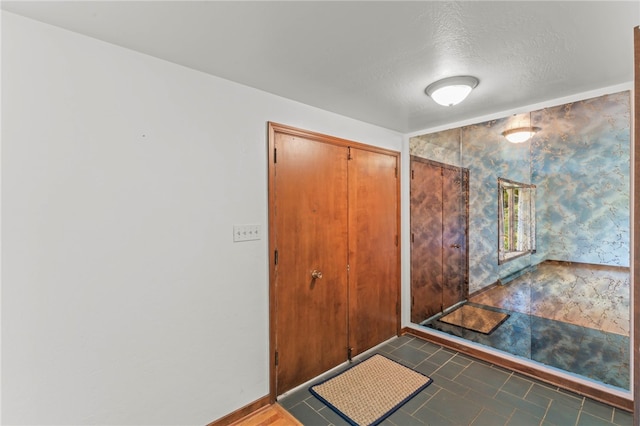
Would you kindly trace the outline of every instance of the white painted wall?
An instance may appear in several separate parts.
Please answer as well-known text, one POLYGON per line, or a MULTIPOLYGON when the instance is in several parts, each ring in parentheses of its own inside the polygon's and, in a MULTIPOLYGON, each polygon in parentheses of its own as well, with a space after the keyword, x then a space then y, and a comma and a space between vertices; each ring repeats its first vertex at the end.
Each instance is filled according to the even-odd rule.
POLYGON ((109 424, 113 425, 206 424, 268 394, 267 120, 401 151, 403 135, 307 106, 115 46, 4 12, 2 22, 2 424, 109 424), (260 223, 265 235, 261 241, 232 243, 232 225, 260 223))

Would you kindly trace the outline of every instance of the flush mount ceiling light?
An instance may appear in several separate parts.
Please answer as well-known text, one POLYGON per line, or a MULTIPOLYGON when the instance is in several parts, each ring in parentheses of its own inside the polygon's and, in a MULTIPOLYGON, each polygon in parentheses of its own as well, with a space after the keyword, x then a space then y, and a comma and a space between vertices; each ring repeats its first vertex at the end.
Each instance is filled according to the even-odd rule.
POLYGON ((501 133, 509 142, 514 143, 521 143, 525 142, 531 138, 535 133, 541 130, 541 128, 532 126, 531 123, 531 113, 529 113, 529 126, 523 126, 513 127, 504 131, 501 133))
POLYGON ((476 78, 471 76, 456 76, 443 79, 430 84, 425 90, 426 94, 432 98, 437 103, 444 106, 452 106, 462 102, 477 85, 480 81, 476 78))
POLYGON ((522 143, 530 139, 537 131, 542 130, 538 127, 527 126, 529 127, 522 127, 510 129, 501 133, 509 142, 514 143, 522 143))

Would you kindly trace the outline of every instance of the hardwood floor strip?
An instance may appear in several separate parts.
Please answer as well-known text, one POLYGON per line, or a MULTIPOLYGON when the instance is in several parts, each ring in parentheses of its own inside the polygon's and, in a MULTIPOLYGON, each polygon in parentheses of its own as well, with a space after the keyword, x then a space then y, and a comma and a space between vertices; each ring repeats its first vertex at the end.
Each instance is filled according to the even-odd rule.
POLYGON ((232 426, 296 426, 303 425, 299 422, 289 413, 278 404, 278 403, 265 407, 254 413, 236 422, 232 423, 232 426))
POLYGON ((269 395, 259 399, 250 404, 235 411, 223 417, 208 424, 207 426, 226 426, 232 424, 237 421, 245 418, 259 411, 264 407, 268 407, 270 403, 270 399, 269 395))

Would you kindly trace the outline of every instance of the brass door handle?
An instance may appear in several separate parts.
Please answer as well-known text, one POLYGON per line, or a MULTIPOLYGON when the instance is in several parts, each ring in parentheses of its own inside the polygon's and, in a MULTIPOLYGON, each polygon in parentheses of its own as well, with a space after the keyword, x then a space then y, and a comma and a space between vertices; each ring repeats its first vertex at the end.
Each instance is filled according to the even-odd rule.
POLYGON ((323 277, 322 272, 317 270, 313 270, 311 273, 311 277, 314 279, 321 279, 323 277))
POLYGON ((452 244, 451 247, 454 248, 459 248, 462 247, 458 244, 452 244))

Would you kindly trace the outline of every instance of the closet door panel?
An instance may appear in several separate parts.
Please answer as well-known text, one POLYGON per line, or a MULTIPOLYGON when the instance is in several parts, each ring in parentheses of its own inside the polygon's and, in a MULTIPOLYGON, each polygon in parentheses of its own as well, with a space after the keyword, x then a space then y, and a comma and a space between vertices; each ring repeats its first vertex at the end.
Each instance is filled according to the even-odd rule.
POLYGON ((349 188, 349 327, 351 355, 354 356, 396 335, 398 326, 397 313, 399 274, 398 249, 398 183, 396 175, 397 157, 391 155, 351 148, 350 160, 348 164, 349 188))
POLYGON ((400 329, 398 308, 400 278, 399 259, 399 187, 397 175, 398 153, 340 139, 269 122, 269 159, 270 339, 270 395, 273 402, 279 395, 339 365, 347 359, 396 335, 400 329))
POLYGON ((443 292, 443 309, 446 309, 467 298, 467 279, 466 275, 467 265, 466 228, 467 209, 466 202, 467 197, 466 193, 467 171, 462 169, 456 169, 443 167, 443 185, 442 189, 443 197, 442 209, 443 225, 442 229, 443 247, 443 277, 444 281, 443 292))
POLYGON ((410 199, 411 213, 411 233, 412 237, 411 252, 411 294, 412 298, 411 321, 415 323, 419 323, 442 311, 443 278, 442 267, 442 247, 443 243, 442 234, 443 219, 442 214, 442 168, 428 163, 419 161, 412 161, 411 166, 411 195, 410 199))
POLYGON ((412 156, 411 187, 411 231, 412 235, 411 266, 412 322, 419 323, 466 299, 468 295, 468 254, 467 239, 468 217, 468 170, 412 156))
POLYGON ((275 269, 275 304, 276 350, 278 358, 276 392, 280 394, 338 365, 347 359, 347 231, 347 148, 285 134, 276 133, 275 147, 277 151, 274 192, 275 207, 275 247, 278 253, 275 269), (312 271, 318 271, 323 275, 314 279, 312 271))

